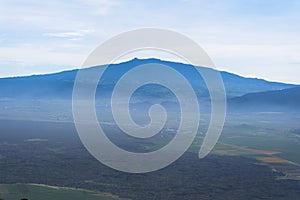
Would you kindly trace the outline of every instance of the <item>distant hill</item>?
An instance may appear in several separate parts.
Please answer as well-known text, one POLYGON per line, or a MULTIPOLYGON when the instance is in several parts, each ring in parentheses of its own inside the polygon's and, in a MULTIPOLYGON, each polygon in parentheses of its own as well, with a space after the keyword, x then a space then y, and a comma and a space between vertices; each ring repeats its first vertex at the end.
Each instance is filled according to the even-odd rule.
MULTIPOLYGON (((3 78, 0 79, 0 98, 35 99, 71 99, 74 81, 78 70, 73 70, 52 74, 28 76, 23 77, 3 78)), ((107 90, 112 89, 117 80, 123 73, 137 65, 146 63, 163 64, 172 67, 180 72, 191 81, 198 95, 204 97, 208 97, 209 94, 203 80, 200 76, 196 76, 194 72, 194 68, 187 64, 158 60, 160 59, 134 59, 127 62, 112 65, 111 69, 106 73, 106 77, 103 81, 104 88, 107 90)), ((220 72, 224 82, 228 98, 240 96, 249 93, 283 89, 295 87, 295 85, 282 83, 270 82, 260 79, 242 77, 228 72, 220 72)), ((213 70, 207 68, 199 67, 200 71, 209 70, 213 70)), ((86 69, 87 70, 93 70, 99 67, 104 67, 102 66, 97 66, 97 67, 86 69)), ((153 95, 157 95, 157 93, 153 93, 153 95)), ((149 92, 147 92, 148 96, 149 92)))
POLYGON ((286 110, 295 111, 300 111, 300 87, 290 88, 286 89, 271 91, 252 93, 246 94, 239 97, 232 98, 228 101, 230 109, 249 111, 282 111, 286 110))

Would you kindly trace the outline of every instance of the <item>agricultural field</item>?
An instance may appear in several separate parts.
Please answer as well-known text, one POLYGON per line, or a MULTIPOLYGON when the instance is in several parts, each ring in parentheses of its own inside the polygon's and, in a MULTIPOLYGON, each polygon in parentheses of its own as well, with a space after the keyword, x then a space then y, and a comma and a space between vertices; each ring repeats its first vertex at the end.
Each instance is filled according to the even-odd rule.
POLYGON ((213 153, 219 155, 242 156, 257 159, 257 161, 270 167, 274 170, 282 172, 286 174, 285 178, 296 179, 300 179, 300 159, 299 155, 300 149, 300 139, 299 135, 293 132, 294 128, 298 126, 297 122, 290 121, 290 123, 277 123, 270 125, 264 123, 246 124, 236 124, 225 127, 220 139, 218 143, 214 149, 213 153))

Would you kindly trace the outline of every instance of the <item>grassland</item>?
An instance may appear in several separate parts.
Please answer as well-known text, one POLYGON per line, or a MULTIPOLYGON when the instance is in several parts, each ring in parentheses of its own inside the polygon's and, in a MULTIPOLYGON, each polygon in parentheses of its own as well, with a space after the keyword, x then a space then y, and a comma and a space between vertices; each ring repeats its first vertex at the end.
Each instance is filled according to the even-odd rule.
POLYGON ((77 200, 115 200, 120 198, 107 193, 102 193, 86 190, 71 188, 66 188, 53 186, 33 184, 2 184, 0 187, 0 198, 7 200, 16 200, 24 198, 31 200, 64 200, 68 199, 77 200))

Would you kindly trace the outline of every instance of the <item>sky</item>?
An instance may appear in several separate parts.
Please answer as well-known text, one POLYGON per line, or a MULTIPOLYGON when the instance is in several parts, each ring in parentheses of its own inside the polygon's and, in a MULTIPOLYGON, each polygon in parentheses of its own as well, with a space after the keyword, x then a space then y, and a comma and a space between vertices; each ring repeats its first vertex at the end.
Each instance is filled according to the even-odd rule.
POLYGON ((130 0, 71 0, 67 1, 55 0, 50 1, 30 0, 0 0, 0 77, 21 76, 25 75, 50 73, 70 69, 79 68, 90 53, 99 45, 108 39, 122 32, 148 27, 169 29, 185 35, 197 42, 208 54, 212 58, 218 69, 231 72, 248 77, 263 78, 267 80, 300 84, 300 1, 296 0, 185 0, 162 1, 130 0))

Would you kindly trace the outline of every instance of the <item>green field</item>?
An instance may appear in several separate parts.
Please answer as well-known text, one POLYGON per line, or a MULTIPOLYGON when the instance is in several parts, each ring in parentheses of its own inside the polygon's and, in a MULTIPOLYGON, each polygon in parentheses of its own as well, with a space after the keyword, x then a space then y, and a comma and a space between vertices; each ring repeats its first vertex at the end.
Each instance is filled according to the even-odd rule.
POLYGON ((17 184, 2 184, 0 187, 0 199, 7 200, 16 200, 24 198, 31 200, 72 200, 110 200, 114 200, 119 198, 108 193, 102 193, 85 190, 70 188, 66 188, 49 186, 45 185, 17 184))

